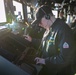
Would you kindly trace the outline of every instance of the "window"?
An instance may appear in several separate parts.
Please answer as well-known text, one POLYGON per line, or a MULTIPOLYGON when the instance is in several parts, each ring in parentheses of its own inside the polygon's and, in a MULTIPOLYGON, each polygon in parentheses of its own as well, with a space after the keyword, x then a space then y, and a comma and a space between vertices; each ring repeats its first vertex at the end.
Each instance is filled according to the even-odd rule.
POLYGON ((29 19, 33 19, 31 17, 31 11, 29 6, 27 6, 27 16, 29 19))
POLYGON ((6 16, 5 8, 4 1, 5 0, 0 0, 0 23, 3 23, 7 21, 6 16))
POLYGON ((21 3, 16 1, 13 1, 13 5, 14 5, 16 10, 14 12, 15 15, 17 16, 19 12, 21 13, 22 17, 23 20, 24 18, 23 11, 23 7, 21 3))

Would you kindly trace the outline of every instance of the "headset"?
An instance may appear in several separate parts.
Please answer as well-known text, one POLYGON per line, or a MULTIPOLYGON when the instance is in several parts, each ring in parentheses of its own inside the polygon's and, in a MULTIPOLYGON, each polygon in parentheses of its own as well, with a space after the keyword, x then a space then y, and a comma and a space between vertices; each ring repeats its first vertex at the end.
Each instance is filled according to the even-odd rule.
POLYGON ((48 20, 50 20, 50 14, 46 14, 46 13, 41 7, 41 9, 45 15, 44 17, 48 20))

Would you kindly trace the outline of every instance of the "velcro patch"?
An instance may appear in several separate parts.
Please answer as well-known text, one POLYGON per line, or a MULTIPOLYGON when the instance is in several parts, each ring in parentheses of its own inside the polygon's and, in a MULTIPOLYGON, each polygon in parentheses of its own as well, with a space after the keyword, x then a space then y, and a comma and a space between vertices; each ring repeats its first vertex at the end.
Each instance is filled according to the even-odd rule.
POLYGON ((69 48, 69 44, 66 42, 64 42, 63 47, 64 48, 69 48))

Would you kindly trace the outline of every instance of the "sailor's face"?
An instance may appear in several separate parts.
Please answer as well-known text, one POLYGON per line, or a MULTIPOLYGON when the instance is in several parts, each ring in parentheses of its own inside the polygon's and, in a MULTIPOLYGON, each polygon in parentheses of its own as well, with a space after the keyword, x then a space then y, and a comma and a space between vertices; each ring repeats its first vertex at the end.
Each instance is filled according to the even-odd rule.
POLYGON ((39 25, 40 26, 44 28, 45 30, 47 27, 47 19, 46 21, 45 17, 43 17, 40 22, 39 25))

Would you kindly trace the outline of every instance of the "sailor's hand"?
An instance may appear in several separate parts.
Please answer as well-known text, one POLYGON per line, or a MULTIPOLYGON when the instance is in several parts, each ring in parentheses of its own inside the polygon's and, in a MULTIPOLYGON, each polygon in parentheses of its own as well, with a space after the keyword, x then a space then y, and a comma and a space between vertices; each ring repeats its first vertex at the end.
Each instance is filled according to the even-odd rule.
POLYGON ((45 59, 37 57, 35 58, 36 64, 41 64, 45 65, 45 59))
POLYGON ((28 35, 23 35, 27 41, 28 40, 30 42, 32 42, 32 37, 28 35))

